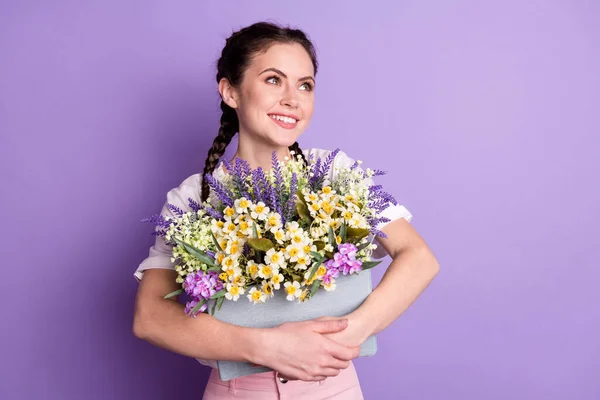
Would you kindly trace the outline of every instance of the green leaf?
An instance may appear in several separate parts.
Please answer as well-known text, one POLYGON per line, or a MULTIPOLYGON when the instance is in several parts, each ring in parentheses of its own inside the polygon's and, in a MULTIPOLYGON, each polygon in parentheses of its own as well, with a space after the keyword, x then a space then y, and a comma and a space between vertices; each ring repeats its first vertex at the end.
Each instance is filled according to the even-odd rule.
POLYGON ((322 260, 324 259, 323 255, 317 252, 311 251, 308 253, 314 258, 317 260, 322 260))
POLYGON ((306 223, 310 224, 312 221, 308 207, 303 202, 299 201, 297 202, 296 203, 296 210, 301 219, 305 221, 306 223))
POLYGON ((317 248, 318 251, 323 250, 326 244, 325 242, 321 241, 314 241, 313 243, 317 248))
POLYGON ((351 242, 356 242, 361 240, 369 235, 370 231, 369 229, 355 228, 347 228, 347 237, 353 241, 351 242))
POLYGON ((311 299, 317 291, 321 282, 320 280, 315 280, 315 282, 313 282, 310 294, 311 299))
POLYGON ((225 296, 226 290, 224 289, 216 293, 212 296, 211 295, 210 299, 216 299, 221 298, 225 296))
POLYGON ((217 265, 217 266, 212 267, 207 269, 207 271, 213 271, 217 272, 222 270, 222 267, 217 265))
POLYGON ((329 228, 329 232, 328 236, 329 244, 335 247, 337 245, 335 235, 332 227, 330 225, 329 228))
POLYGON ((192 309, 188 315, 189 316, 196 314, 201 307, 207 302, 205 301, 207 300, 203 299, 192 309))
POLYGON ((179 289, 177 290, 172 292, 164 296, 164 299, 167 299, 178 295, 184 292, 184 289, 179 289))
POLYGON ((383 261, 371 261, 367 262, 363 262, 362 265, 362 270, 367 270, 372 268, 380 264, 383 261))
POLYGON ((225 299, 225 297, 220 297, 217 301, 217 309, 220 310, 225 299))
POLYGON ((174 238, 174 241, 178 244, 184 247, 187 252, 198 259, 202 262, 212 267, 218 266, 214 263, 214 259, 202 251, 190 245, 179 240, 174 238))
POLYGON ((312 269, 308 279, 310 281, 313 277, 316 272, 321 264, 323 263, 323 259, 319 260, 313 265, 313 269, 312 269))
POLYGON ((267 251, 272 248, 275 247, 274 243, 270 240, 266 238, 259 238, 261 239, 254 238, 250 238, 247 242, 249 246, 256 250, 263 251, 267 251))
POLYGON ((364 243, 357 247, 357 252, 359 252, 366 248, 368 245, 369 247, 370 242, 365 242, 367 243, 364 243))
POLYGON ((213 303, 213 304, 210 311, 210 315, 214 315, 216 309, 217 303, 218 302, 216 299, 213 303))
POLYGON ((253 232, 253 236, 254 238, 258 238, 258 232, 256 226, 256 225, 254 222, 252 225, 253 232))
POLYGON ((341 227, 340 234, 342 241, 342 243, 344 243, 346 242, 347 226, 345 221, 343 221, 341 227))
POLYGON ((211 236, 216 247, 219 251, 223 252, 223 250, 219 243, 218 242, 216 238, 212 232, 211 230, 211 236))

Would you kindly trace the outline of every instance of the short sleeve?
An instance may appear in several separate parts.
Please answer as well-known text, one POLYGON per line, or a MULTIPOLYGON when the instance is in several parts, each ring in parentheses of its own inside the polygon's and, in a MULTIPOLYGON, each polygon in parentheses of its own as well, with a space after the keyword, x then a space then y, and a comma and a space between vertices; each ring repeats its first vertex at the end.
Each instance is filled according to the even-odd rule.
MULTIPOLYGON (((200 202, 201 174, 195 174, 186 179, 176 188, 171 189, 167 194, 166 199, 161 211, 161 215, 166 216, 174 216, 173 212, 166 205, 171 204, 185 211, 190 211, 189 200, 190 198, 199 203, 200 202)), ((134 272, 134 276, 139 283, 143 277, 144 270, 152 269, 175 269, 175 263, 171 262, 172 254, 172 247, 166 244, 164 238, 160 236, 155 236, 155 242, 149 249, 149 256, 142 261, 134 272)))
MULTIPOLYGON (((403 205, 399 204, 395 205, 391 204, 378 215, 387 218, 391 221, 381 222, 377 225, 377 229, 381 230, 386 225, 395 220, 403 218, 408 222, 412 222, 412 213, 403 205)), ((341 151, 336 155, 333 164, 332 178, 335 173, 334 169, 337 167, 351 167, 356 161, 350 157, 345 152, 341 151)), ((382 258, 388 255, 387 251, 379 244, 372 254, 372 258, 377 259, 382 258)), ((369 178, 367 182, 369 186, 374 184, 373 178, 369 178)))

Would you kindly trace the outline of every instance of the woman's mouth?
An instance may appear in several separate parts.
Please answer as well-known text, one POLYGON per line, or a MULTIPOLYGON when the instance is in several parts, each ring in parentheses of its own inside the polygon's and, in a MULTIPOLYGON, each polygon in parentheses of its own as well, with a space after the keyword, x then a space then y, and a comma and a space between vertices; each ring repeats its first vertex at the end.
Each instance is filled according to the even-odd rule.
POLYGON ((285 129, 292 129, 296 127, 298 120, 298 119, 293 117, 275 114, 270 114, 269 117, 277 124, 285 129))

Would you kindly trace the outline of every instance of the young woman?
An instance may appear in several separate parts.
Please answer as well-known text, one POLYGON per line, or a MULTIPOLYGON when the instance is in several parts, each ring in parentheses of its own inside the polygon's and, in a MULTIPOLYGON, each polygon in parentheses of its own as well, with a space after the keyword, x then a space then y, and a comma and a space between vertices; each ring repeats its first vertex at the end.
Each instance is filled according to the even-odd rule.
MULTIPOLYGON (((175 282, 176 274, 171 258, 171 249, 159 235, 148 256, 134 272, 140 284, 136 300, 133 330, 137 337, 174 352, 196 358, 207 365, 216 366, 211 360, 245 361, 270 367, 275 372, 261 373, 224 382, 219 379, 217 371, 213 369, 204 393, 204 399, 244 398, 267 399, 362 399, 361 389, 352 361, 359 353, 359 346, 366 338, 383 330, 404 312, 424 290, 438 272, 438 263, 425 242, 409 223, 412 215, 402 206, 389 206, 382 214, 392 220, 379 228, 387 235, 387 239, 378 239, 380 245, 373 256, 379 257, 389 254, 393 260, 380 283, 357 310, 342 318, 320 318, 316 320, 291 323, 268 329, 244 328, 222 322, 207 314, 199 314, 196 319, 187 317, 177 299, 164 300, 162 296, 179 288, 175 282)), ((329 151, 318 149, 300 149, 297 140, 307 127, 313 113, 317 62, 313 46, 302 31, 264 23, 257 23, 240 30, 228 38, 218 63, 217 80, 222 112, 220 129, 208 154, 203 173, 193 175, 183 181, 180 186, 168 192, 166 201, 187 211, 189 197, 201 202, 209 197, 209 186, 201 177, 210 174, 218 178, 229 173, 219 161, 235 134, 239 135, 236 156, 243 159, 253 168, 270 169, 272 151, 282 160, 293 155, 326 157, 329 151)), ((350 165, 355 161, 342 152, 335 157, 333 167, 350 165)), ((170 210, 163 206, 162 214, 171 215, 170 210)))

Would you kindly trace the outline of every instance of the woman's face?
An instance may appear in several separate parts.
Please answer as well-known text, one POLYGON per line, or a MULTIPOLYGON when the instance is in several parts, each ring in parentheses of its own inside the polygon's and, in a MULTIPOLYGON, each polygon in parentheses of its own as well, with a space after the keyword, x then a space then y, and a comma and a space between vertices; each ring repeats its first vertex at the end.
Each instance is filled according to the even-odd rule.
POLYGON ((274 44, 265 52, 255 56, 243 76, 241 84, 234 90, 236 98, 236 108, 240 125, 240 135, 246 135, 269 146, 278 147, 287 147, 293 144, 304 131, 308 125, 313 113, 314 105, 314 68, 310 57, 304 48, 299 44, 274 44))

